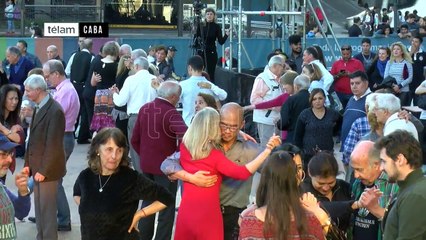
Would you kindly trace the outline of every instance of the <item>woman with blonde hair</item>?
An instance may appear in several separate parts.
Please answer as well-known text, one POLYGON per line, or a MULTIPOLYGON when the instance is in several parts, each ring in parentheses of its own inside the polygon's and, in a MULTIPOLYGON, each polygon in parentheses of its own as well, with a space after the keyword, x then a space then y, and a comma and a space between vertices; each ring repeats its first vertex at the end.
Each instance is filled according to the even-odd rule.
MULTIPOLYGON (((120 91, 123 86, 125 81, 129 75, 132 64, 131 56, 127 55, 123 55, 120 59, 118 63, 115 84, 116 86, 120 91)), ((129 115, 128 117, 127 112, 127 105, 121 107, 115 106, 111 113, 116 127, 120 129, 124 134, 127 140, 128 135, 127 128, 129 115)))
POLYGON ((401 101, 401 106, 406 106, 410 105, 411 99, 410 94, 409 85, 412 81, 413 75, 412 59, 406 48, 402 42, 396 42, 391 45, 391 55, 389 61, 387 62, 384 74, 384 79, 391 77, 395 78, 396 82, 392 87, 395 94, 401 101))
POLYGON ((183 141, 180 147, 180 162, 183 169, 188 172, 193 174, 200 170, 207 171, 211 174, 219 177, 212 187, 206 188, 198 187, 185 181, 183 186, 185 190, 183 194, 176 223, 175 240, 188 239, 219 240, 223 239, 224 235, 223 230, 223 221, 220 206, 219 197, 219 193, 223 175, 238 179, 244 180, 250 177, 260 166, 269 155, 272 149, 281 143, 279 137, 275 136, 271 137, 264 151, 259 154, 253 161, 241 166, 227 159, 224 154, 219 148, 219 144, 221 139, 221 130, 235 131, 239 129, 234 126, 225 125, 221 123, 218 111, 210 107, 206 107, 195 115, 195 117, 184 136, 183 141))
POLYGON ((317 88, 320 88, 326 91, 324 88, 324 83, 323 76, 319 67, 318 66, 318 65, 311 63, 304 65, 301 72, 310 78, 310 86, 308 90, 310 93, 313 89, 317 88))

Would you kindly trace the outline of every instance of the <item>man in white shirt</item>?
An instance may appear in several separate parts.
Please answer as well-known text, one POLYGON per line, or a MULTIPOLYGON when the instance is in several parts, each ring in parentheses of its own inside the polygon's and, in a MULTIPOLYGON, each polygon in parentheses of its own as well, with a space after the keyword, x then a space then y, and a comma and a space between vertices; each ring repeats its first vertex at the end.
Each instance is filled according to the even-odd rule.
MULTIPOLYGON (((121 90, 119 91, 115 84, 111 89, 113 92, 113 101, 116 106, 123 106, 127 104, 127 114, 129 115, 128 130, 129 139, 132 139, 134 125, 138 115, 139 109, 145 104, 153 100, 157 97, 157 93, 153 83, 156 81, 156 77, 148 72, 149 63, 147 59, 143 57, 138 57, 133 61, 133 65, 132 67, 135 74, 128 77, 125 81, 121 90)), ((139 157, 131 145, 130 146, 130 151, 131 159, 134 169, 141 172, 139 157)))
POLYGON ((188 61, 188 68, 187 66, 188 73, 191 77, 184 81, 180 82, 182 88, 182 92, 180 100, 183 106, 183 112, 182 114, 185 123, 188 127, 195 113, 195 103, 196 97, 200 92, 204 93, 209 94, 215 97, 216 101, 220 101, 225 100, 227 96, 227 92, 209 81, 202 75, 204 67, 203 59, 197 55, 192 57, 188 61))

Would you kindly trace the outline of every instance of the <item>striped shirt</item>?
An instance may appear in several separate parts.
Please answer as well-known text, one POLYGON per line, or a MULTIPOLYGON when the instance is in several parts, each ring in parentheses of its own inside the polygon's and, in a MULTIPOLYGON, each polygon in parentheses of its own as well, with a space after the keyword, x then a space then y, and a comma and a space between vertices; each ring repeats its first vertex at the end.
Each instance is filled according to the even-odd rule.
POLYGON ((387 62, 384 74, 384 79, 388 76, 394 77, 397 82, 397 84, 401 84, 402 86, 401 92, 408 92, 409 90, 409 85, 412 81, 413 77, 413 71, 412 64, 408 62, 405 60, 401 61, 403 62, 397 62, 393 61, 393 62, 389 61, 387 62), (408 72, 408 77, 404 79, 403 77, 404 67, 406 64, 408 72))

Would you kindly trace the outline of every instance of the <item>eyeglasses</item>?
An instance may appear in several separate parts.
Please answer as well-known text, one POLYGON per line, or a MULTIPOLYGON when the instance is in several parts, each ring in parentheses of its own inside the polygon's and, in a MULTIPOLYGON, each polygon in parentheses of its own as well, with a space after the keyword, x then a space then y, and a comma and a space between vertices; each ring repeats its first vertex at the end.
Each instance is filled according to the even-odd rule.
POLYGON ((14 151, 9 151, 11 152, 0 152, 0 159, 4 160, 8 158, 9 156, 13 158, 14 155, 14 151))
POLYGON ((238 126, 234 125, 228 125, 224 123, 221 122, 219 125, 220 127, 223 131, 230 130, 232 132, 234 132, 238 130, 239 129, 238 126))
POLYGON ((347 50, 348 51, 352 49, 349 47, 342 47, 341 50, 343 51, 347 50))

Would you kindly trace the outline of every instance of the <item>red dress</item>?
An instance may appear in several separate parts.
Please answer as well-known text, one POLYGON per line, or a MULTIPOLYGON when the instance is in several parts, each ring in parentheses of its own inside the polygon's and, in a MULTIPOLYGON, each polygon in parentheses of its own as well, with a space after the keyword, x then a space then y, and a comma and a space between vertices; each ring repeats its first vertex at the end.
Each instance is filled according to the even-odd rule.
POLYGON ((223 227, 223 221, 220 206, 219 193, 223 175, 238 179, 244 180, 252 176, 245 166, 240 166, 227 159, 221 151, 216 149, 212 150, 209 156, 203 159, 193 160, 188 150, 182 142, 180 149, 181 156, 180 162, 184 170, 190 173, 194 173, 200 170, 208 171, 213 175, 218 175, 218 180, 213 187, 206 188, 198 187, 189 183, 185 182, 183 186, 184 191, 178 213, 175 232, 175 240, 220 240, 224 238, 223 227))
MULTIPOLYGON (((270 240, 275 239, 270 233, 265 236, 263 233, 263 225, 264 223, 255 216, 255 209, 258 209, 254 206, 241 213, 241 217, 242 219, 240 227, 239 240, 251 240, 255 239, 257 240, 266 239, 270 240)), ((300 235, 297 230, 294 220, 290 224, 290 230, 288 234, 288 239, 295 240, 321 240, 325 238, 323 232, 321 225, 317 218, 313 214, 306 212, 308 232, 304 235, 300 235)))

